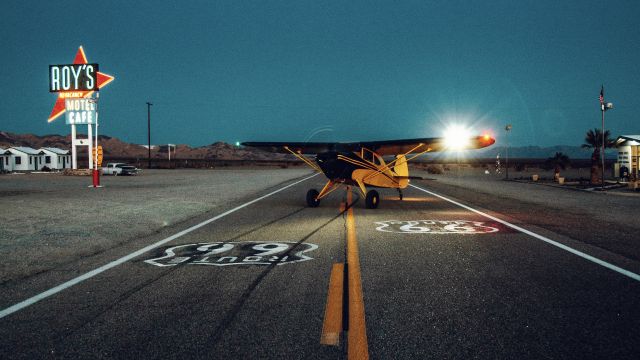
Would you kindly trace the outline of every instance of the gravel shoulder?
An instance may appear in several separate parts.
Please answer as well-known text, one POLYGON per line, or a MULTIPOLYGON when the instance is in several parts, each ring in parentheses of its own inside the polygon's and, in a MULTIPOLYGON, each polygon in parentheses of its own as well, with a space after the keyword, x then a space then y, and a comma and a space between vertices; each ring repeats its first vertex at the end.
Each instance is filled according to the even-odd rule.
POLYGON ((0 267, 0 284, 18 280, 47 271, 79 259, 151 234, 207 212, 223 212, 244 199, 248 199, 284 182, 310 174, 306 169, 218 169, 212 170, 148 170, 137 176, 127 177, 101 177, 102 188, 89 188, 91 178, 63 176, 59 174, 32 174, 0 176, 0 243, 0 255, 4 259, 0 267))
POLYGON ((635 261, 640 260, 640 249, 637 235, 640 231, 640 224, 636 211, 640 198, 640 194, 626 193, 622 196, 614 191, 577 191, 573 189, 516 181, 505 181, 503 175, 485 174, 483 169, 465 168, 445 172, 438 176, 422 171, 416 171, 411 174, 436 180, 415 182, 436 191, 440 191, 469 203, 498 213, 505 214, 516 220, 548 229, 580 242, 595 246, 635 261))

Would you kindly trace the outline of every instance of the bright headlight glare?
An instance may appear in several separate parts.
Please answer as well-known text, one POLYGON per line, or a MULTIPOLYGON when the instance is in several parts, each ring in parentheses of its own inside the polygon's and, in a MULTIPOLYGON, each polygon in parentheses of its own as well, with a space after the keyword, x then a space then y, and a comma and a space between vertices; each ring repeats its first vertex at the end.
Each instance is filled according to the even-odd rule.
POLYGON ((458 125, 452 125, 446 129, 444 136, 445 142, 445 146, 450 149, 460 150, 465 148, 469 145, 470 135, 468 130, 462 126, 458 125))

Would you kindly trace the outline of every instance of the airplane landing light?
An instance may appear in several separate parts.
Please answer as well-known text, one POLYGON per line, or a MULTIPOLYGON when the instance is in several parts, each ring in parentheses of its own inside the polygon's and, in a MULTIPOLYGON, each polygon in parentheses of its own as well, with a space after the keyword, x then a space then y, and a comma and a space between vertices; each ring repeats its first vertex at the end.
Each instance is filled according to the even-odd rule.
POLYGON ((464 148, 469 145, 470 134, 468 130, 464 127, 459 125, 452 125, 446 129, 444 136, 445 146, 450 149, 459 150, 464 148))

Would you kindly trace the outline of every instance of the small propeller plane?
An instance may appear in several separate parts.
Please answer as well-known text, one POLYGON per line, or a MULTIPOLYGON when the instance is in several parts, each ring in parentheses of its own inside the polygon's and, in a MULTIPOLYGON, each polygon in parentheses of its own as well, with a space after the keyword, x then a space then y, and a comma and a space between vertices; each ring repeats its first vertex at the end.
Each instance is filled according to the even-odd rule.
POLYGON ((396 188, 402 201, 402 189, 407 187, 410 179, 421 179, 417 177, 410 177, 407 162, 425 153, 440 151, 451 148, 462 149, 476 149, 486 147, 495 143, 495 139, 488 135, 472 137, 453 137, 425 138, 398 140, 340 143, 302 142, 243 142, 243 146, 252 147, 276 153, 291 153, 316 171, 323 173, 329 180, 320 192, 313 188, 307 192, 306 201, 309 207, 318 207, 321 200, 342 185, 358 187, 365 199, 365 208, 376 209, 381 201, 377 190, 367 190, 367 187, 382 188, 396 188), (391 155, 395 156, 393 160, 386 163, 383 157, 391 155), (315 159, 311 159, 304 155, 315 155, 315 159))

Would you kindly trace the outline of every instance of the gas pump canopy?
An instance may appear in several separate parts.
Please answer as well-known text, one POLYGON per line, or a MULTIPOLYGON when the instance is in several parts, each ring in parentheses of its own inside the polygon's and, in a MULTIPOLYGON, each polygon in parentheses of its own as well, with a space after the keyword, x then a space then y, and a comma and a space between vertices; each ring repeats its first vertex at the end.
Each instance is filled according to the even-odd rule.
POLYGON ((58 92, 58 97, 51 113, 48 118, 48 122, 52 122, 66 111, 65 106, 65 99, 72 98, 90 98, 93 93, 114 80, 113 76, 99 72, 99 65, 95 63, 89 64, 82 46, 80 46, 74 59, 73 64, 61 65, 49 65, 49 92, 58 92))

